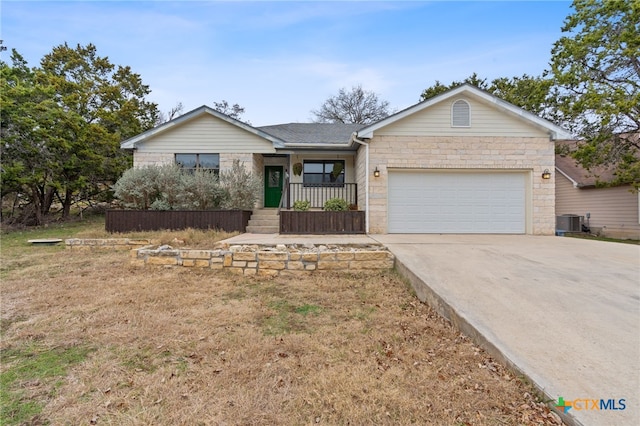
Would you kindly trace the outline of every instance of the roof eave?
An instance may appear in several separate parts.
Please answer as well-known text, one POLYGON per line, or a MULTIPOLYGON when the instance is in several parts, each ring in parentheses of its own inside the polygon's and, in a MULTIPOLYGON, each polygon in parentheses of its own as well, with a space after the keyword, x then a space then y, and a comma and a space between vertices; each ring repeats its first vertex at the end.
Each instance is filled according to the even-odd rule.
POLYGON ((558 172, 570 181, 575 188, 580 188, 581 186, 578 182, 566 173, 560 168, 557 166, 555 166, 555 170, 558 172))
POLYGON ((284 148, 290 149, 301 150, 319 150, 328 151, 332 150, 341 151, 346 151, 353 150, 354 146, 353 143, 344 144, 312 143, 285 143, 284 148))

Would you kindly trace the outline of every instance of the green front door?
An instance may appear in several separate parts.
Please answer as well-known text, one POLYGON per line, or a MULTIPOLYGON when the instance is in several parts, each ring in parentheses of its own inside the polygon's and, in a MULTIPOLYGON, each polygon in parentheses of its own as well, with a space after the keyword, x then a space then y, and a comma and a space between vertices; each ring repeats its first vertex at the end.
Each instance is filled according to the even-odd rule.
POLYGON ((264 207, 279 207, 281 197, 283 188, 283 166, 265 166, 264 199, 264 207))

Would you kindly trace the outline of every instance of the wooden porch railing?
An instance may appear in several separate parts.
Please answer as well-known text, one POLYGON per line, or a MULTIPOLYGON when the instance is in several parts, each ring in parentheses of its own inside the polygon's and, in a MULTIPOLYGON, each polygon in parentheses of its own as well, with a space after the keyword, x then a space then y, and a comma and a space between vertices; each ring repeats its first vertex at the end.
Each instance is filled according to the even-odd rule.
MULTIPOLYGON (((289 180, 288 175, 289 174, 285 173, 285 180, 282 191, 280 201, 278 207, 278 213, 280 212, 285 205, 285 201, 288 200, 289 196, 288 187, 289 189, 289 180)), ((288 205, 287 208, 289 208, 288 205)))
POLYGON ((300 200, 308 200, 311 204, 311 208, 323 208, 326 201, 333 198, 340 198, 346 200, 348 204, 357 204, 357 183, 331 184, 317 184, 289 183, 288 188, 288 193, 286 197, 286 208, 290 209, 294 202, 300 200))

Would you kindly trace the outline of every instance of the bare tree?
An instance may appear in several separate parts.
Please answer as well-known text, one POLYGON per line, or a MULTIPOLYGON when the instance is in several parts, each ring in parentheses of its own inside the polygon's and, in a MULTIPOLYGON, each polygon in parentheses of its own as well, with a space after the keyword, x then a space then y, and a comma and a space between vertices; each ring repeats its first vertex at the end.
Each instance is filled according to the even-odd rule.
POLYGON ((178 102, 175 106, 165 113, 164 112, 160 112, 157 120, 156 125, 162 124, 171 120, 183 114, 183 110, 184 108, 182 102, 178 102))
POLYGON ((241 120, 241 116, 245 113, 245 108, 241 107, 238 103, 231 105, 225 100, 220 101, 222 102, 214 102, 213 109, 228 116, 237 120, 241 120))
POLYGON ((336 96, 332 96, 324 102, 318 110, 312 110, 311 113, 315 116, 314 121, 320 123, 347 123, 370 124, 385 118, 391 114, 388 101, 381 100, 375 92, 363 90, 362 85, 352 87, 350 91, 345 88, 341 88, 336 96))

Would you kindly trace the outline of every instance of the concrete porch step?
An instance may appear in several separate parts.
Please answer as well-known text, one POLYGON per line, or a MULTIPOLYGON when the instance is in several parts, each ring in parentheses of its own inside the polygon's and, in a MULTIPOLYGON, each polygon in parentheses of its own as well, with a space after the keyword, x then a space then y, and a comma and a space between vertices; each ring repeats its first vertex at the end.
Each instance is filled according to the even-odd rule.
POLYGON ((280 214, 279 213, 278 209, 274 208, 272 209, 258 209, 253 211, 252 216, 269 217, 276 217, 280 214))
POLYGON ((264 234, 279 233, 279 225, 274 226, 258 225, 249 225, 246 229, 246 233, 264 234))
POLYGON ((279 217, 275 216, 277 217, 271 218, 267 218, 259 217, 257 218, 253 217, 249 220, 248 225, 253 226, 279 226, 279 217))
POLYGON ((279 212, 277 208, 270 208, 268 209, 260 209, 254 210, 247 226, 246 232, 251 233, 260 233, 264 234, 271 233, 279 233, 279 212))

